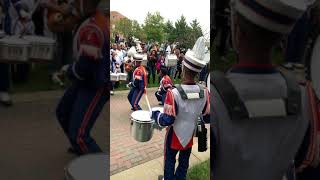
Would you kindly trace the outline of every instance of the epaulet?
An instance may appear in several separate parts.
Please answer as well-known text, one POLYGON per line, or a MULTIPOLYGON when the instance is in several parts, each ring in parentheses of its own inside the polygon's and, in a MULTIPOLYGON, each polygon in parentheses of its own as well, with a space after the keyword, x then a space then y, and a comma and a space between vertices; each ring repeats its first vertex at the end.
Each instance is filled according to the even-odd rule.
POLYGON ((95 24, 90 21, 89 21, 80 27, 79 32, 78 41, 77 39, 79 49, 78 53, 79 56, 83 56, 88 57, 93 60, 99 60, 103 57, 102 53, 102 49, 104 44, 104 35, 101 29, 95 24))
POLYGON ((172 90, 170 89, 168 89, 165 100, 164 105, 164 113, 170 116, 172 116, 176 117, 175 102, 174 96, 172 90))

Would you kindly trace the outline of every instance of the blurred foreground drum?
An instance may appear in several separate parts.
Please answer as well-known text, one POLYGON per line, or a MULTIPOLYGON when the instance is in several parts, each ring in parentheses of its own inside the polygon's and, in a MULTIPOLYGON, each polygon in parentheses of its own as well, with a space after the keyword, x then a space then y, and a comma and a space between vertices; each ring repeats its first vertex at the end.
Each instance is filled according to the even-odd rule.
POLYGON ((27 41, 17 36, 7 36, 1 39, 0 40, 0 61, 19 62, 27 62, 29 59, 29 49, 31 46, 30 42, 27 41))
POLYGON ((127 74, 125 73, 118 73, 119 79, 119 81, 126 81, 127 79, 127 74))
POLYGON ((134 139, 139 142, 146 142, 148 141, 152 138, 153 134, 153 125, 154 121, 152 120, 150 116, 150 112, 148 111, 138 110, 140 111, 136 111, 131 114, 131 134, 134 139))
POLYGON ((170 54, 166 56, 165 61, 165 66, 168 67, 172 67, 177 65, 178 58, 177 57, 175 54, 170 54))
POLYGON ((115 73, 111 73, 110 76, 110 80, 114 82, 120 81, 119 80, 119 75, 115 73))
POLYGON ((30 42, 31 46, 29 56, 30 59, 45 60, 43 61, 53 60, 55 52, 56 42, 55 40, 49 38, 38 36, 24 36, 23 39, 24 39, 29 42, 30 42))
POLYGON ((109 165, 109 155, 105 154, 91 154, 93 155, 88 155, 82 156, 74 160, 65 168, 65 172, 66 180, 105 180, 109 178, 109 169, 108 171, 109 165))

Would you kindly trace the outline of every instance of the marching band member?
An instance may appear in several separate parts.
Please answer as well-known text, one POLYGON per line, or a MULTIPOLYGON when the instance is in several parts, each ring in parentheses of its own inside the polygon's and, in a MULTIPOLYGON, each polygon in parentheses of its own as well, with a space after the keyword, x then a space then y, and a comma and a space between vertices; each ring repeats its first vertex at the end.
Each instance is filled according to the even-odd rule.
MULTIPOLYGON (((164 114, 157 111, 152 112, 151 118, 155 120, 157 125, 161 127, 168 126, 167 130, 167 134, 165 142, 164 158, 164 180, 180 179, 185 180, 189 164, 189 160, 192 148, 194 132, 196 128, 196 124, 200 115, 209 116, 210 112, 210 98, 208 89, 196 84, 195 77, 201 70, 205 66, 207 62, 203 61, 205 45, 204 38, 202 37, 197 40, 192 52, 191 50, 186 53, 186 58, 183 64, 183 77, 182 84, 171 90, 169 89, 166 96, 164 107, 164 114), (176 156, 179 151, 179 164, 175 172, 176 156)), ((159 179, 163 177, 160 175, 159 179)))
POLYGON ((231 0, 231 24, 233 48, 238 52, 238 62, 226 74, 215 72, 212 75, 210 91, 213 96, 211 114, 211 126, 215 136, 216 144, 211 146, 211 165, 212 178, 218 180, 232 180, 236 179, 255 180, 282 180, 286 170, 290 167, 305 134, 309 122, 308 107, 305 88, 297 83, 295 75, 290 72, 280 70, 272 65, 272 52, 274 47, 287 35, 306 9, 305 1, 292 0, 288 1, 231 0))
POLYGON ((173 87, 173 83, 171 79, 167 74, 167 69, 165 68, 161 68, 160 70, 160 74, 159 74, 162 78, 160 82, 160 86, 156 92, 155 95, 159 103, 159 105, 163 105, 164 103, 165 98, 166 96, 167 90, 173 87))
POLYGON ((143 60, 143 55, 139 54, 135 54, 133 57, 134 62, 136 67, 135 71, 133 73, 133 82, 131 82, 129 83, 129 87, 131 87, 131 89, 128 95, 128 99, 132 107, 131 110, 135 111, 138 110, 142 110, 140 106, 139 107, 139 102, 144 93, 146 93, 147 81, 147 74, 145 68, 141 64, 142 58, 143 60))
POLYGON ((60 124, 69 139, 72 147, 69 151, 80 155, 90 153, 102 152, 95 140, 91 137, 90 132, 109 97, 108 83, 109 71, 108 73, 109 60, 107 59, 108 29, 109 29, 108 20, 101 12, 97 10, 97 6, 100 0, 75 0, 75 6, 78 13, 84 21, 82 22, 77 31, 74 38, 74 53, 76 60, 72 65, 65 65, 62 69, 73 82, 70 88, 67 89, 57 108, 56 114, 60 124))

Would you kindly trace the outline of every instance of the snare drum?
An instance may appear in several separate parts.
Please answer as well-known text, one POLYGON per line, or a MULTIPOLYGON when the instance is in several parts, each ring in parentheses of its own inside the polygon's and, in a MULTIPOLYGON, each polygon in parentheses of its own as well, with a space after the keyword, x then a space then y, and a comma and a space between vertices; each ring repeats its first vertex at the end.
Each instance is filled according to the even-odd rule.
POLYGON ((119 81, 126 81, 127 79, 127 74, 125 73, 118 73, 119 79, 119 81))
POLYGON ((165 66, 168 67, 172 67, 177 65, 178 58, 177 57, 175 54, 170 54, 166 56, 165 61, 165 66))
POLYGON ((147 58, 147 54, 144 54, 143 57, 141 64, 141 65, 146 66, 147 66, 148 59, 147 58))
POLYGON ((136 111, 131 114, 131 134, 133 138, 137 141, 142 142, 146 142, 150 140, 152 138, 153 134, 153 125, 154 121, 152 120, 150 116, 150 112, 148 111, 138 110, 140 111, 136 111))
POLYGON ((115 82, 118 81, 119 81, 119 75, 115 73, 111 73, 110 76, 110 80, 115 82))
POLYGON ((1 39, 0 40, 0 59, 2 59, 6 61, 10 61, 27 62, 29 58, 29 53, 30 43, 27 41, 18 37, 19 36, 7 36, 1 39))
POLYGON ((90 155, 85 155, 78 158, 72 161, 65 169, 65 174, 66 180, 95 180, 108 179, 109 175, 108 173, 109 163, 109 155, 105 154, 94 154, 90 155))
POLYGON ((31 45, 30 54, 29 54, 31 59, 44 60, 51 60, 54 58, 55 48, 56 41, 52 39, 44 37, 38 36, 24 36, 23 39, 30 42, 31 45))

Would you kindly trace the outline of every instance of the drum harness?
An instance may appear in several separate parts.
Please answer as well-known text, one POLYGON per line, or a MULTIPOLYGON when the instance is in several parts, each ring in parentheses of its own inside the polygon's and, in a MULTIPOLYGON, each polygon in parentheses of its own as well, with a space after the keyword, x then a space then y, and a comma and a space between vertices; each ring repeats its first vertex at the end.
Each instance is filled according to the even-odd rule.
MULTIPOLYGON (((200 116, 198 121, 197 124, 196 129, 195 136, 198 137, 198 152, 205 152, 207 149, 207 128, 205 127, 205 123, 202 116, 200 116)), ((183 100, 192 99, 201 99, 205 97, 204 93, 204 89, 203 86, 199 85, 200 91, 199 93, 186 93, 182 87, 181 85, 175 85, 180 95, 183 100)))

